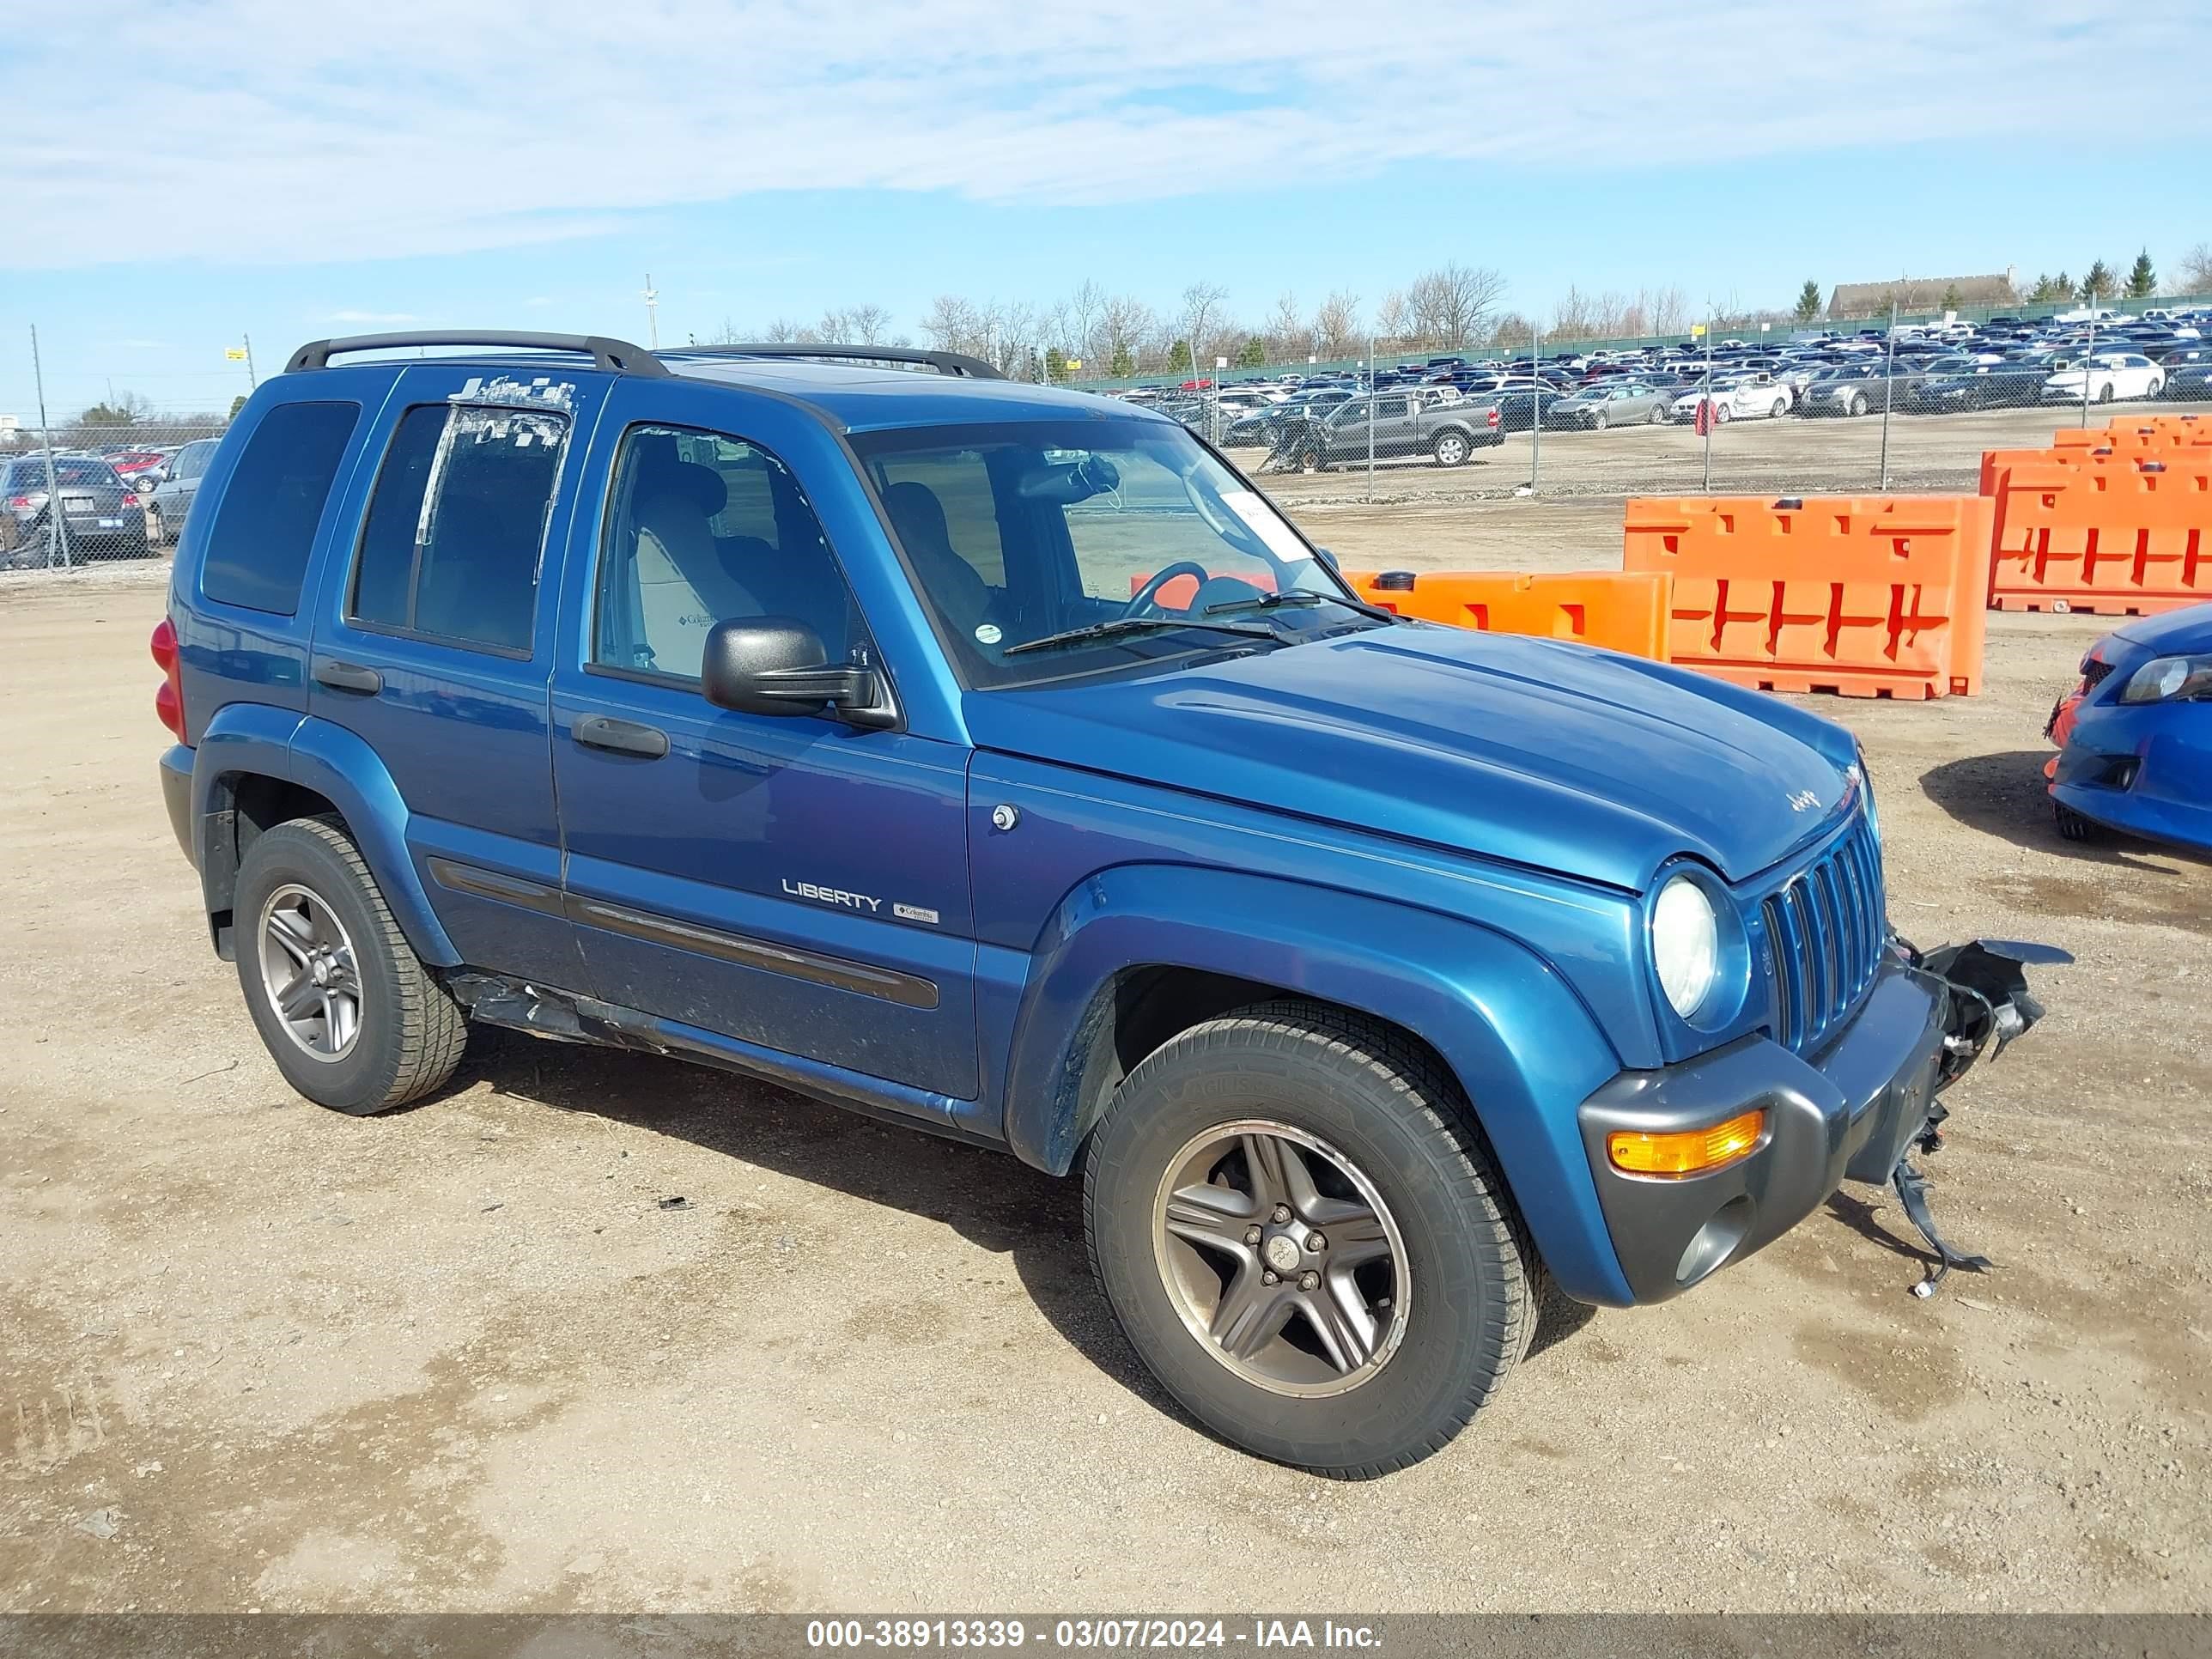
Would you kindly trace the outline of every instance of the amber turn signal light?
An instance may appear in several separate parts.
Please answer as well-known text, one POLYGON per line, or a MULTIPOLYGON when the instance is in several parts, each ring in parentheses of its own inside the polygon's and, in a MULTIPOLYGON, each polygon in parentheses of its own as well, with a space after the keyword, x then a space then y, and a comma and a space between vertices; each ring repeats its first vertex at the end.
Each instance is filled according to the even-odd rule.
POLYGON ((1766 1113, 1763 1108, 1747 1112, 1711 1128, 1659 1133, 1616 1130, 1607 1137, 1607 1157, 1614 1168, 1628 1173, 1668 1176, 1692 1175, 1719 1168, 1751 1152, 1764 1136, 1766 1113))

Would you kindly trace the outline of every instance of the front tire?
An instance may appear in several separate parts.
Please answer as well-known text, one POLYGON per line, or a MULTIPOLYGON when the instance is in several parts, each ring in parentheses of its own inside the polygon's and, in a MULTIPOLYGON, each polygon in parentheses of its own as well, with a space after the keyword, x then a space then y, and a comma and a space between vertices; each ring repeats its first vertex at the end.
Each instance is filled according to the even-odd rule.
POLYGON ((1374 1478, 1440 1450, 1494 1395, 1527 1346, 1535 1318, 1535 1257, 1467 1103, 1448 1072, 1401 1036, 1335 1010, 1286 1000, 1256 1006, 1191 1028, 1153 1054, 1127 1079, 1086 1146, 1085 1207, 1089 1253, 1105 1297, 1140 1358, 1181 1405, 1213 1432, 1245 1450, 1334 1479, 1374 1478))
POLYGON ((234 909, 237 970, 250 1015, 279 1071, 295 1091, 315 1103, 352 1115, 370 1115, 419 1097, 446 1083, 461 1058, 467 1031, 462 1011, 416 956, 396 922, 358 850, 337 819, 319 817, 280 823, 253 840, 240 870, 234 909))
POLYGON ((1850 400, 1847 413, 1853 417, 1863 416, 1867 414, 1869 408, 1869 402, 1863 394, 1855 393, 1850 400))

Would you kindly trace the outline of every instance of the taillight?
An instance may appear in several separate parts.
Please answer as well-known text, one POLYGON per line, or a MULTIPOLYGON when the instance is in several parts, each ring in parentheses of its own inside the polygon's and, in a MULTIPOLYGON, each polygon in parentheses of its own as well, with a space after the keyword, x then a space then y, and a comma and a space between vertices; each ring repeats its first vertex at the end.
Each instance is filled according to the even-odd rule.
POLYGON ((166 678, 154 701, 158 719, 180 742, 185 740, 186 732, 182 688, 179 641, 173 624, 166 617, 153 631, 149 644, 152 658, 166 678))
POLYGON ((1494 406, 1487 411, 1487 425, 1493 429, 1500 425, 1500 411, 1494 406))
POLYGON ((135 508, 141 505, 139 498, 135 493, 126 492, 122 496, 121 504, 124 507, 135 508))
POLYGON ((9 504, 11 507, 29 508, 34 505, 33 498, 27 495, 16 495, 9 498, 9 504))

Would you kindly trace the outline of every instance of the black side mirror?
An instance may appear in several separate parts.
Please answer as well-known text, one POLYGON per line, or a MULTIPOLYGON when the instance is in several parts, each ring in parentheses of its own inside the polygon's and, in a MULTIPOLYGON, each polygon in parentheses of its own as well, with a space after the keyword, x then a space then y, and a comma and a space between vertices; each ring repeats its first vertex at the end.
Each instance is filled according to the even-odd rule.
POLYGON ((768 617, 722 620, 711 629, 704 646, 702 671, 702 692, 711 704, 736 712, 778 716, 833 713, 853 724, 878 728, 896 720, 881 674, 864 657, 842 665, 830 665, 820 637, 805 623, 789 617, 768 617))
POLYGON ((1338 557, 1331 549, 1322 547, 1316 547, 1315 552, 1321 562, 1332 571, 1340 570, 1340 566, 1338 557))

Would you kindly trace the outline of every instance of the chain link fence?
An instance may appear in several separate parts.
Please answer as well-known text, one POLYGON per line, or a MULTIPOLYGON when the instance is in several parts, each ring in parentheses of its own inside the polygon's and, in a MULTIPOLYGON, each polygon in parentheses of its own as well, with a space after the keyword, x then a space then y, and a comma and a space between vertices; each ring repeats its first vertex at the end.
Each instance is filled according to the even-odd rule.
POLYGON ((1670 337, 1595 343, 1529 335, 1525 343, 1420 354, 1376 349, 1334 362, 1232 369, 1218 356, 1212 372, 1093 385, 1090 388, 1159 409, 1206 435, 1287 501, 1431 501, 1492 497, 1672 495, 1700 493, 1859 494, 1973 489, 1984 450, 2046 445, 2054 427, 2094 424, 2125 413, 2212 409, 2212 296, 2107 307, 1883 316, 1832 322, 1717 324, 1670 337))
POLYGON ((171 546, 190 509, 198 481, 222 435, 225 422, 210 419, 56 424, 44 430, 17 422, 0 426, 0 569, 62 570, 161 556, 171 546))

